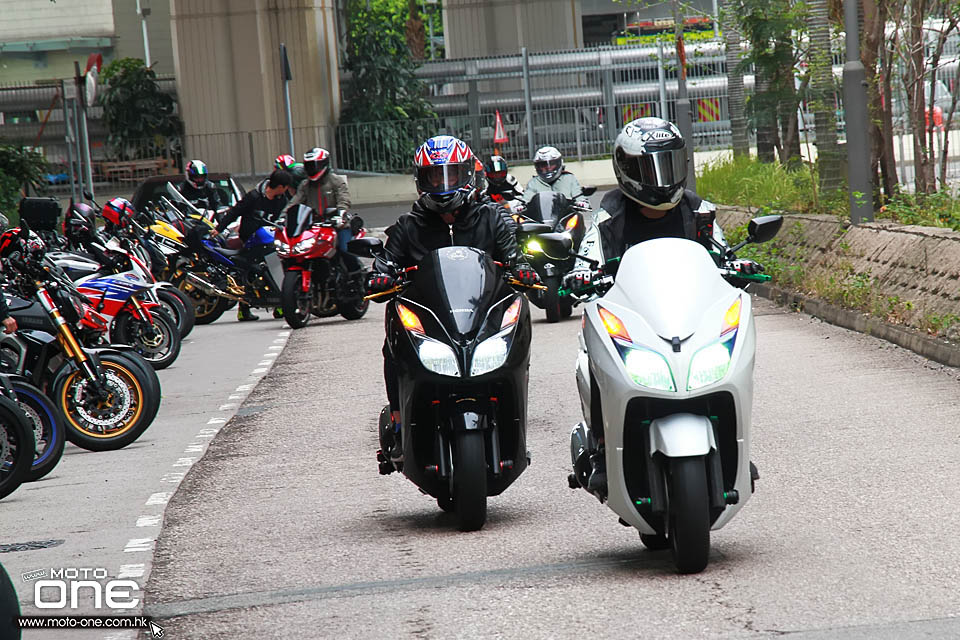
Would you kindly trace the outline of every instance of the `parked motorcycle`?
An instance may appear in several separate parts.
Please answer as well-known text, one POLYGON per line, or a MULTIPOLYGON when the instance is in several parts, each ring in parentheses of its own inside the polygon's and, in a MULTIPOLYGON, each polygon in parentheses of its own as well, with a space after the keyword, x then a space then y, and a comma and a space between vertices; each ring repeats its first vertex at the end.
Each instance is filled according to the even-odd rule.
MULTIPOLYGON (((364 297, 365 269, 360 276, 351 277, 337 251, 337 225, 335 216, 328 216, 328 221, 313 223, 313 209, 301 204, 297 209, 287 211, 284 227, 276 232, 277 253, 282 261, 284 272, 281 296, 284 319, 293 328, 305 327, 313 314, 322 317, 338 312, 347 320, 359 320, 366 312, 370 303, 364 297)), ((362 238, 365 234, 360 217, 355 217, 350 221, 356 238, 362 238)))
POLYGON ((594 287, 604 296, 586 304, 576 372, 584 419, 571 433, 571 455, 574 471, 569 478, 570 488, 589 487, 594 464, 590 458, 599 451, 599 434, 603 434, 607 484, 591 487, 595 495, 620 517, 621 523, 638 528, 642 542, 651 549, 670 548, 680 573, 697 573, 707 566, 711 530, 723 527, 741 509, 753 491, 754 474, 750 462, 750 434, 755 346, 755 333, 750 296, 730 284, 769 279, 761 274, 747 276, 733 268, 736 251, 748 242, 764 242, 774 237, 783 222, 779 215, 753 219, 748 228, 748 240, 730 249, 719 247, 719 264, 702 245, 685 239, 665 238, 646 241, 630 248, 616 267, 615 280, 606 264, 598 269, 594 287))
POLYGON ((387 345, 398 366, 403 460, 395 463, 386 457, 392 435, 389 406, 384 408, 380 421, 381 451, 377 452, 382 475, 398 470, 438 502, 442 509, 454 512, 461 531, 480 530, 486 519, 487 497, 498 495, 511 485, 530 462, 526 446, 527 387, 531 325, 527 299, 513 289, 504 270, 482 251, 457 245, 432 251, 417 267, 401 270, 390 264, 379 238, 364 238, 347 243, 351 253, 378 258, 377 268, 404 274, 398 288, 375 296, 394 296, 386 308, 387 345))
MULTIPOLYGON (((591 209, 585 202, 569 198, 558 192, 543 191, 533 195, 526 207, 514 207, 517 223, 517 241, 527 261, 535 270, 546 288, 538 293, 527 296, 533 304, 545 310, 548 322, 556 322, 571 315, 574 302, 561 288, 562 277, 574 269, 576 258, 573 254, 578 250, 586 232, 587 222, 584 215, 591 209), (570 250, 563 250, 559 242, 564 235, 571 240, 570 250)), ((596 187, 583 187, 582 195, 589 196, 596 191, 596 187)))
POLYGON ((1 380, 3 390, 0 394, 0 499, 15 491, 22 483, 28 481, 32 463, 36 457, 35 453, 36 449, 33 430, 26 416, 15 401, 15 397, 5 378, 1 380))

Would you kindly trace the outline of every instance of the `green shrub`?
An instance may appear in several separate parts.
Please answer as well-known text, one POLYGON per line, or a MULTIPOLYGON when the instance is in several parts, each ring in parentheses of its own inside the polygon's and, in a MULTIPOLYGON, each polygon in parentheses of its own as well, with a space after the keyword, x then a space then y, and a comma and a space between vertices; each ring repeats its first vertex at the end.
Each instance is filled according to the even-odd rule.
POLYGON ((31 150, 13 146, 0 145, 0 211, 13 221, 15 217, 21 194, 21 187, 28 182, 36 188, 44 184, 43 176, 47 170, 46 161, 40 153, 31 150))

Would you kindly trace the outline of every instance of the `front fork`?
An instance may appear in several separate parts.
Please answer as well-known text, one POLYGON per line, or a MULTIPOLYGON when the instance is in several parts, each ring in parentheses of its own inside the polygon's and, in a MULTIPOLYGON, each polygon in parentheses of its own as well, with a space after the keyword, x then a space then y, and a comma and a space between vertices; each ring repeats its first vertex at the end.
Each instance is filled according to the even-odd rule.
POLYGON ((95 365, 79 343, 51 297, 42 284, 38 282, 38 298, 43 308, 53 320, 57 328, 58 341, 64 351, 76 364, 83 373, 86 379, 94 383, 99 383, 99 373, 95 365))

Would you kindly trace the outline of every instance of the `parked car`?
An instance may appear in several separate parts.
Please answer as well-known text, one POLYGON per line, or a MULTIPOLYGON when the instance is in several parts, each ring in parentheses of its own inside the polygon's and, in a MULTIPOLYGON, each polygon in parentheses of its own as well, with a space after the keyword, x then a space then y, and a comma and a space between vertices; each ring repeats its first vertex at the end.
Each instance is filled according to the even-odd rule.
MULTIPOLYGON (((149 203, 158 201, 161 196, 167 196, 166 184, 172 181, 176 187, 185 179, 181 173, 172 175, 156 175, 148 178, 141 183, 134 192, 131 202, 137 211, 142 211, 149 203)), ((243 196, 245 191, 229 173, 212 173, 207 176, 219 193, 222 206, 229 207, 237 203, 243 196)))

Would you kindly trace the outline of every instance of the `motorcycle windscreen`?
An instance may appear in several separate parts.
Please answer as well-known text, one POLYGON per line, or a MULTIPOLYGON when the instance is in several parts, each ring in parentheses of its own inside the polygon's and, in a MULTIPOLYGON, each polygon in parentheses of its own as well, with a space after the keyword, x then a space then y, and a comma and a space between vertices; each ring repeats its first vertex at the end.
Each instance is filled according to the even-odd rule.
POLYGON ((633 246, 624 255, 617 273, 615 287, 608 296, 627 298, 621 302, 641 315, 658 335, 667 340, 677 337, 683 340, 691 336, 704 319, 704 315, 719 299, 729 297, 734 288, 724 280, 712 258, 703 246, 693 241, 677 238, 661 238, 643 242, 633 246))
POLYGON ((450 334, 455 337, 474 333, 479 330, 487 311, 493 303, 499 280, 496 268, 491 259, 482 251, 468 247, 453 246, 439 249, 427 255, 418 266, 414 280, 416 290, 410 298, 431 309, 450 334))
POLYGON ((299 205, 295 210, 291 209, 286 212, 285 227, 286 236, 290 239, 298 237, 310 226, 312 219, 312 210, 309 206, 303 205, 299 205))
POLYGON ((566 211, 566 197, 561 193, 549 191, 543 191, 535 194, 527 206, 526 215, 533 219, 555 227, 560 217, 566 211))

